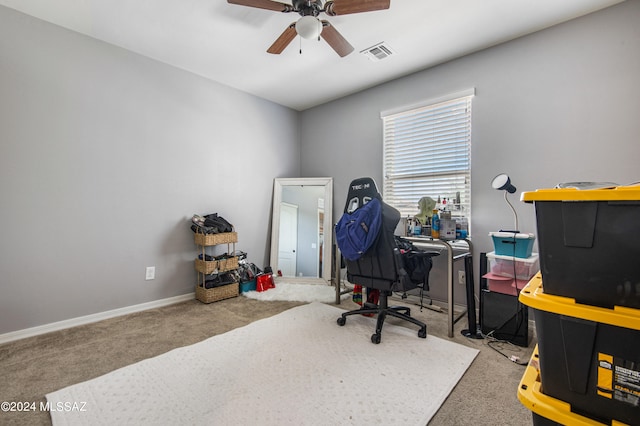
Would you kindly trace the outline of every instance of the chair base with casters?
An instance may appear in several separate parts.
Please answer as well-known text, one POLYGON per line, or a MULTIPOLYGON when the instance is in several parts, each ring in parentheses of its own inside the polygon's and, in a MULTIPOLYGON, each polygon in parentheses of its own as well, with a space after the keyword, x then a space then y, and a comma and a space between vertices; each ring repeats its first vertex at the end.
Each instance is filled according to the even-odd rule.
POLYGON ((418 333, 418 337, 422 338, 426 338, 427 334, 427 328, 426 324, 410 316, 410 308, 402 306, 388 306, 388 298, 393 292, 385 290, 380 292, 380 298, 378 306, 366 302, 362 308, 343 313, 337 320, 338 325, 343 326, 346 324, 346 317, 352 315, 373 314, 377 316, 375 333, 371 337, 371 341, 376 344, 381 343, 381 335, 383 326, 387 315, 395 317, 412 323, 420 327, 418 333))

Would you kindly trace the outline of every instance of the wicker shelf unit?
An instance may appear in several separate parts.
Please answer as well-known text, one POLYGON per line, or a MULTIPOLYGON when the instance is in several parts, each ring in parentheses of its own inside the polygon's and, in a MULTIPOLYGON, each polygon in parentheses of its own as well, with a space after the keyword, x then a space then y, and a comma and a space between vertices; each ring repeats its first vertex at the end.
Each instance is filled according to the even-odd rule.
POLYGON ((195 263, 195 268, 198 273, 198 277, 195 291, 196 299, 204 303, 210 303, 229 298, 239 296, 239 283, 237 282, 207 289, 205 284, 207 275, 235 270, 238 268, 238 258, 233 256, 223 259, 206 261, 206 247, 227 244, 227 254, 235 254, 235 243, 237 243, 237 232, 227 232, 229 233, 211 234, 194 233, 195 244, 200 247, 202 258, 196 258, 195 263))

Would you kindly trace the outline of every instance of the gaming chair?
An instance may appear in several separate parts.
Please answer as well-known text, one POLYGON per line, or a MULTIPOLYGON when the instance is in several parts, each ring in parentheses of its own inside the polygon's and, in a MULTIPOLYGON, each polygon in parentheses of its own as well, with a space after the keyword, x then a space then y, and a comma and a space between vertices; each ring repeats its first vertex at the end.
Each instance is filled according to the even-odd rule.
POLYGON ((431 268, 431 257, 439 254, 435 252, 411 251, 411 253, 402 253, 394 234, 397 225, 400 219, 399 211, 383 202, 380 194, 373 179, 367 177, 353 180, 350 185, 344 210, 344 214, 350 214, 363 206, 368 202, 375 198, 381 202, 382 223, 375 241, 371 247, 356 260, 345 259, 347 270, 347 278, 350 283, 373 289, 378 289, 380 293, 378 304, 364 303, 362 308, 344 313, 337 320, 338 325, 345 326, 347 316, 361 314, 373 314, 377 316, 377 320, 375 333, 371 337, 371 341, 376 344, 380 343, 382 329, 387 314, 419 326, 418 337, 427 338, 427 326, 422 322, 410 316, 410 308, 402 306, 388 306, 388 298, 394 291, 402 292, 416 288, 422 285, 426 286, 428 274, 431 268), (422 258, 425 269, 423 282, 413 282, 405 266, 405 260, 409 254, 414 257, 418 256, 422 258))

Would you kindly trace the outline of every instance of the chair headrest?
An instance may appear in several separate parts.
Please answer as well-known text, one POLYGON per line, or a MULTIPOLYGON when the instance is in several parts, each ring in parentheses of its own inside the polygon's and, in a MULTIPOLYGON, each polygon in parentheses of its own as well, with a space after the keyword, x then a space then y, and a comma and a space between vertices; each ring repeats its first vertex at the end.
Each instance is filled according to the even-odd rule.
POLYGON ((353 180, 350 184, 344 209, 344 213, 351 213, 367 203, 369 201, 374 198, 376 198, 382 202, 382 198, 377 188, 375 181, 369 177, 364 177, 353 180))

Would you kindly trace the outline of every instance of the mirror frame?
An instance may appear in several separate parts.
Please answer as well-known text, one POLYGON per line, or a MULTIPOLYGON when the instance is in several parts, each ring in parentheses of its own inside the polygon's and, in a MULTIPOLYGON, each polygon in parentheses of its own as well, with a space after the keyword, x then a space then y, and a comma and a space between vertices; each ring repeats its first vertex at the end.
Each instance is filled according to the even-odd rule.
POLYGON ((271 266, 274 271, 274 277, 279 281, 329 283, 332 281, 331 273, 332 267, 332 262, 333 226, 332 219, 333 179, 330 177, 318 177, 316 178, 274 178, 274 185, 271 236, 271 243, 270 262, 271 266), (308 277, 277 277, 278 254, 279 250, 280 212, 280 207, 282 200, 282 189, 287 186, 320 186, 324 187, 324 218, 323 222, 324 236, 322 257, 323 261, 322 270, 322 278, 308 277))

